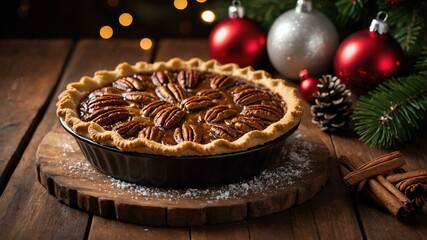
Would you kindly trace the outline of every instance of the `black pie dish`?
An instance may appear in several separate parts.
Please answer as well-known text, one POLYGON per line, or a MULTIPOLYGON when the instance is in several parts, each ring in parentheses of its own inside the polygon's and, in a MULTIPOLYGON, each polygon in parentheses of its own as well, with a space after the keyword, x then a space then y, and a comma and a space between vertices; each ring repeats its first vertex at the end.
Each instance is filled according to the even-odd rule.
POLYGON ((60 118, 60 122, 64 129, 74 137, 82 152, 86 159, 99 171, 116 179, 147 186, 173 188, 204 187, 223 185, 240 181, 254 176, 260 173, 267 168, 281 151, 286 139, 296 131, 299 126, 299 123, 289 131, 283 135, 265 144, 253 147, 247 150, 238 152, 207 156, 174 157, 149 154, 144 154, 132 152, 126 152, 113 147, 102 145, 77 134, 60 118))

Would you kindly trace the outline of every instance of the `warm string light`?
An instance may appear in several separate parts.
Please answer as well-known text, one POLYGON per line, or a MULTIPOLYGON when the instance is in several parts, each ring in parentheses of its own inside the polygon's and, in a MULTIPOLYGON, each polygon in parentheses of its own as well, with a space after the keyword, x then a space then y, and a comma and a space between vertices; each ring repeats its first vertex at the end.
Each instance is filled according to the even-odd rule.
POLYGON ((188 1, 186 0, 174 0, 174 7, 179 10, 184 10, 188 5, 188 1))
POLYGON ((119 22, 121 25, 126 27, 132 24, 133 20, 133 18, 131 14, 127 13, 122 13, 119 17, 119 22))
MULTIPOLYGON (((210 10, 204 10, 200 15, 201 20, 206 23, 211 23, 215 21, 216 17, 215 13, 210 10)), ((133 21, 133 16, 128 13, 123 13, 119 16, 118 20, 121 25, 125 27, 130 26, 133 21)), ((113 35, 113 28, 107 25, 100 28, 99 33, 100 37, 104 39, 110 39, 113 35)), ((152 39, 148 38, 142 38, 139 43, 141 49, 146 51, 151 49, 153 45, 152 39)), ((188 0, 173 0, 174 7, 178 10, 185 10, 188 6, 188 0)), ((191 23, 187 22, 183 22, 185 23, 180 24, 180 31, 187 33, 191 31, 191 23)), ((120 0, 107 0, 108 6, 113 7, 120 5, 120 0)), ((199 3, 205 3, 207 0, 195 0, 199 3)))
POLYGON ((106 39, 110 39, 113 35, 113 29, 109 26, 104 26, 100 29, 99 33, 101 37, 101 38, 106 39))
POLYGON ((151 49, 153 44, 151 39, 149 38, 143 38, 142 40, 141 38, 140 45, 141 49, 146 50, 147 50, 151 49))
POLYGON ((211 23, 215 21, 216 17, 215 13, 213 11, 209 10, 206 10, 201 13, 201 18, 204 22, 209 23, 211 23))

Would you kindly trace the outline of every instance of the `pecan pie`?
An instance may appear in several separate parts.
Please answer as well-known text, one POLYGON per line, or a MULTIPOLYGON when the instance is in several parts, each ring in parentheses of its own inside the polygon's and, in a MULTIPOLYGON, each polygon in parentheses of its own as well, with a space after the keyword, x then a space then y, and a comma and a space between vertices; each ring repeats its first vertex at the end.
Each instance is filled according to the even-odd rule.
POLYGON ((164 62, 149 63, 141 62, 134 65, 122 63, 113 71, 97 71, 93 77, 83 77, 79 82, 71 83, 59 97, 57 113, 75 133, 103 145, 112 146, 125 151, 172 156, 213 155, 241 151, 273 140, 286 133, 299 123, 302 113, 302 105, 294 89, 286 85, 285 80, 273 79, 265 71, 255 71, 250 68, 240 68, 234 64, 221 65, 216 60, 204 61, 197 58, 186 61, 177 58, 164 62))

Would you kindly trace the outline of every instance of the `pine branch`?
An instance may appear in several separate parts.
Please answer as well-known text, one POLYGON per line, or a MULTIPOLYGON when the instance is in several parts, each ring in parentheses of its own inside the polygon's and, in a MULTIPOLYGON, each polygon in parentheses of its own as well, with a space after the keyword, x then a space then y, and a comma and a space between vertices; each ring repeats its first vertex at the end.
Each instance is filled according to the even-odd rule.
POLYGON ((425 6, 416 4, 405 4, 397 6, 391 6, 385 3, 385 1, 379 1, 379 9, 388 13, 388 17, 387 22, 390 27, 390 33, 400 44, 403 50, 407 52, 417 50, 416 47, 419 42, 419 38, 424 27, 427 19, 424 15, 425 15, 425 6))
POLYGON ((338 11, 337 19, 336 21, 339 25, 344 26, 351 19, 355 21, 359 21, 362 14, 362 10, 364 6, 365 1, 359 0, 338 0, 335 5, 338 11))
POLYGON ((361 141, 375 147, 390 147, 409 140, 415 135, 418 128, 419 121, 427 116, 427 80, 424 76, 418 75, 413 76, 391 79, 380 85, 373 91, 364 96, 360 97, 352 117, 356 125, 355 129, 359 136, 361 141))
POLYGON ((427 46, 425 46, 422 51, 420 56, 419 57, 419 58, 415 65, 415 70, 419 72, 421 74, 425 76, 427 76, 427 46))

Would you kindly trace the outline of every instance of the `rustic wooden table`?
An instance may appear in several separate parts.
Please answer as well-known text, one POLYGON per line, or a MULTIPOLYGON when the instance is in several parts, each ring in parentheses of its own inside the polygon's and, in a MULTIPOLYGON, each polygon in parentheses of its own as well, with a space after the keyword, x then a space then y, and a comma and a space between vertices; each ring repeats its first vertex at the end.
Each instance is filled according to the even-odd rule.
MULTIPOLYGON (((372 203, 349 194, 340 181, 340 175, 335 157, 345 154, 356 154, 366 161, 388 151, 368 147, 357 140, 357 136, 353 133, 348 132, 330 135, 322 132, 310 122, 310 114, 306 110, 302 123, 311 132, 319 136, 325 143, 332 154, 329 164, 330 174, 327 184, 314 198, 280 213, 240 222, 199 227, 154 227, 134 225, 100 217, 62 204, 49 194, 37 180, 36 169, 36 150, 42 139, 52 128, 59 125, 55 112, 55 105, 58 93, 64 89, 67 83, 78 80, 83 75, 93 76, 94 71, 101 69, 112 69, 120 62, 127 62, 167 60, 176 56, 186 59, 194 57, 209 59, 206 39, 197 40, 169 39, 156 42, 152 51, 144 51, 140 49, 138 40, 82 40, 76 41, 60 40, 0 40, 0 195, 0 239, 160 239, 371 239, 425 239, 427 235, 427 210, 406 220, 400 221, 372 203)), ((408 169, 427 169, 427 133, 425 124, 421 135, 416 141, 397 148, 407 157, 408 169)))

